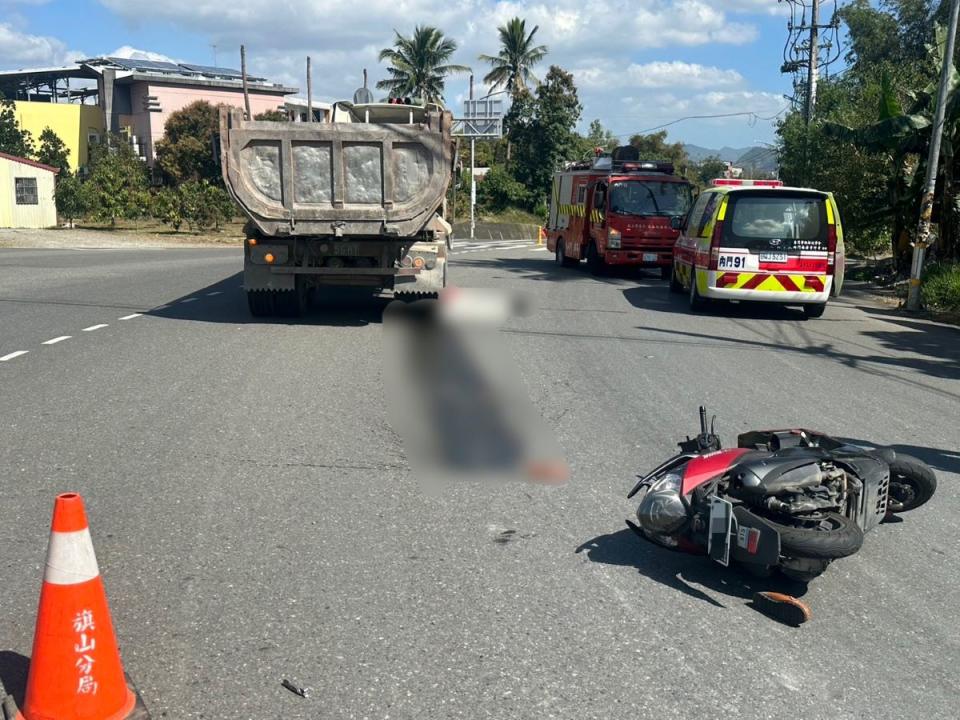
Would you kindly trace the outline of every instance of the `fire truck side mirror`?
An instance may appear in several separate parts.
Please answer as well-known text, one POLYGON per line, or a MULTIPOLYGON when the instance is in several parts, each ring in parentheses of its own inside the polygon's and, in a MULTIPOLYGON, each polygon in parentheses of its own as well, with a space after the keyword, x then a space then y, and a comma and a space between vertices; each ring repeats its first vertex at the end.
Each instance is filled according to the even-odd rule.
POLYGON ((678 230, 682 230, 685 223, 685 219, 680 216, 673 216, 671 219, 671 225, 672 229, 678 230))

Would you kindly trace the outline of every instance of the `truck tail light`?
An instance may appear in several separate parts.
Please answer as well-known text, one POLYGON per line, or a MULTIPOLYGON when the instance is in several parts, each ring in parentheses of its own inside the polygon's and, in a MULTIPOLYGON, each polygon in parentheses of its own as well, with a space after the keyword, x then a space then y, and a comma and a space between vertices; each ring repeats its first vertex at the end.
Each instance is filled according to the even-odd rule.
POLYGON ((829 224, 827 231, 827 250, 828 254, 827 259, 827 275, 833 275, 835 270, 835 258, 837 242, 837 232, 835 224, 829 224))
POLYGON ((720 246, 723 229, 723 220, 716 220, 711 238, 708 265, 708 270, 717 270, 719 262, 720 246))

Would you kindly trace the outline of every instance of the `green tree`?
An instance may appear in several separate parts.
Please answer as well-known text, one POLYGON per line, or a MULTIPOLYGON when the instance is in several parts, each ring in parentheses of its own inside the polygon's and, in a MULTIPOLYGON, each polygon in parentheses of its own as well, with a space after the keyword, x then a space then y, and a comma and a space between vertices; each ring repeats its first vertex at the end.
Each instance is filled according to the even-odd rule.
POLYGON ((55 187, 55 203, 58 214, 67 220, 72 229, 75 219, 83 217, 88 211, 87 195, 83 189, 83 185, 77 176, 67 170, 59 173, 55 187))
POLYGON ((564 161, 574 159, 582 149, 582 140, 575 131, 582 109, 572 75, 557 66, 551 66, 544 80, 538 87, 535 97, 525 91, 518 93, 505 119, 505 124, 516 147, 515 157, 510 166, 511 174, 529 190, 529 205, 535 206, 544 202, 548 196, 554 172, 561 168, 564 161))
POLYGON ((60 172, 58 179, 61 179, 70 173, 69 152, 65 143, 50 127, 45 127, 40 136, 40 145, 36 157, 39 162, 58 168, 60 172))
POLYGON ((712 155, 705 158, 700 162, 696 164, 695 169, 697 183, 701 188, 709 185, 712 180, 722 177, 728 165, 716 155, 712 155))
POLYGON ((260 121, 288 122, 290 119, 288 114, 284 111, 277 109, 273 109, 265 111, 254 116, 253 120, 260 121))
POLYGON ((666 130, 650 134, 635 134, 630 139, 629 144, 638 149, 640 153, 640 157, 645 160, 653 160, 668 161, 673 163, 678 172, 683 172, 691 163, 682 143, 668 143, 666 139, 668 134, 666 130))
POLYGON ((34 145, 32 135, 29 131, 21 128, 17 120, 13 101, 8 100, 0 92, 0 152, 5 152, 19 157, 28 158, 32 157, 34 153, 34 145))
POLYGON ((135 153, 127 137, 119 133, 106 137, 104 142, 93 148, 88 179, 83 184, 83 197, 94 217, 101 221, 108 221, 114 226, 117 218, 135 219, 144 215, 149 205, 147 174, 146 166, 135 153))
POLYGON ((537 84, 537 79, 532 72, 532 67, 539 63, 546 55, 548 51, 546 45, 534 45, 534 37, 539 29, 537 25, 527 34, 524 18, 514 17, 505 24, 498 27, 501 48, 496 56, 480 55, 479 59, 490 64, 492 68, 483 81, 494 89, 501 87, 510 91, 511 95, 527 89, 529 84, 537 84))
POLYGON ((167 183, 181 183, 190 180, 205 180, 217 185, 222 185, 221 172, 214 158, 213 139, 219 128, 219 108, 201 99, 170 115, 166 122, 164 136, 156 145, 156 165, 167 183))
POLYGON ((395 31, 396 36, 393 47, 381 50, 378 60, 389 62, 387 69, 390 78, 379 81, 376 87, 388 90, 391 97, 413 96, 428 102, 442 102, 445 79, 449 74, 470 72, 470 67, 448 63, 458 47, 454 40, 445 37, 439 29, 429 26, 416 26, 412 36, 406 37, 395 31))
POLYGON ((610 152, 616 148, 619 144, 619 140, 609 129, 605 128, 599 119, 593 119, 590 124, 585 138, 587 151, 592 153, 598 148, 605 152, 610 152))
POLYGON ((484 210, 491 212, 501 212, 511 207, 526 207, 529 202, 529 194, 526 187, 515 179, 503 166, 495 166, 490 169, 479 183, 477 191, 479 203, 484 210))

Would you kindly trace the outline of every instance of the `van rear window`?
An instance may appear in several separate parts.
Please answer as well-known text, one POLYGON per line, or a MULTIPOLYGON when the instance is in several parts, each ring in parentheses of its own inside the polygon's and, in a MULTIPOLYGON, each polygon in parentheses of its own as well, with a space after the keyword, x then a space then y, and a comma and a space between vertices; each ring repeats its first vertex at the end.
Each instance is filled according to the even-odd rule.
POLYGON ((765 246, 772 240, 778 240, 786 247, 806 248, 826 241, 826 212, 823 197, 806 194, 787 195, 780 193, 768 195, 738 194, 732 198, 732 206, 728 209, 724 232, 724 245, 743 247, 765 246))

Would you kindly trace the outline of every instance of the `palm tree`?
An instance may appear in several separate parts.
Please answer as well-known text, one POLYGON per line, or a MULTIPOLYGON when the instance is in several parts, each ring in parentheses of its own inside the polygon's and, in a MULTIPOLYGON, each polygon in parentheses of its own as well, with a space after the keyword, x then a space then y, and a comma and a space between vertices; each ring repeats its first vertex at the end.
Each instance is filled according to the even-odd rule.
POLYGON ((492 64, 492 69, 484 78, 484 82, 495 88, 501 85, 513 95, 527 88, 528 83, 538 83, 530 69, 545 57, 548 51, 546 45, 533 46, 534 36, 538 30, 538 26, 534 26, 533 30, 527 35, 524 20, 516 16, 505 24, 498 28, 501 46, 497 56, 480 55, 480 60, 492 64))
POLYGON ((388 90, 391 97, 412 96, 420 98, 425 102, 438 102, 443 100, 444 79, 448 74, 470 72, 470 67, 447 63, 458 47, 455 41, 445 37, 438 28, 427 26, 416 26, 411 37, 406 37, 395 31, 396 37, 393 47, 380 50, 379 61, 387 60, 391 64, 387 69, 391 77, 377 82, 377 87, 388 90))

